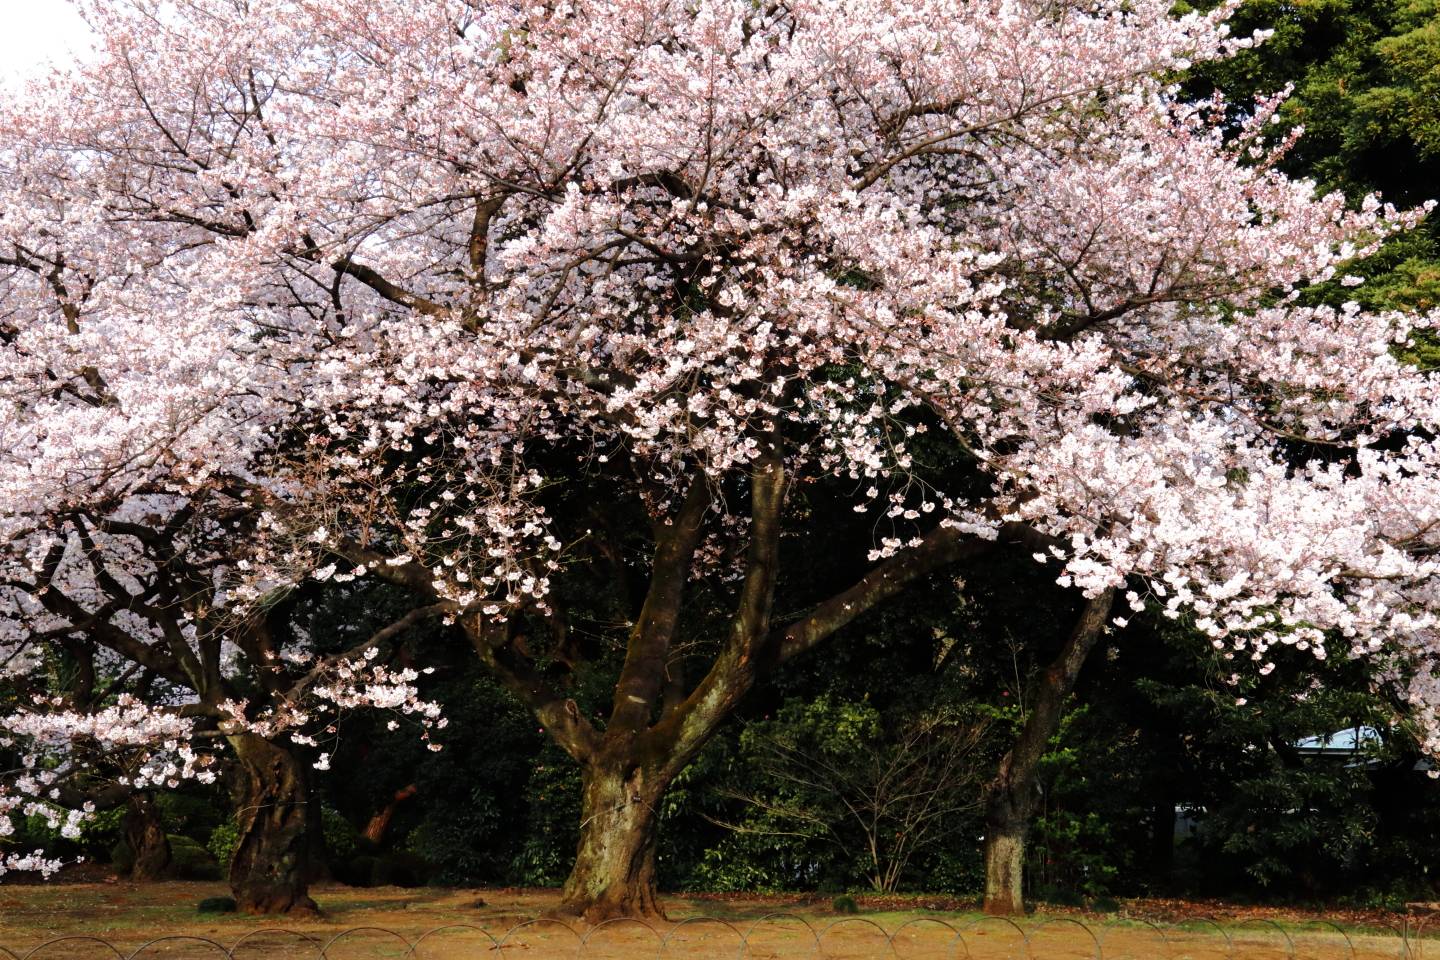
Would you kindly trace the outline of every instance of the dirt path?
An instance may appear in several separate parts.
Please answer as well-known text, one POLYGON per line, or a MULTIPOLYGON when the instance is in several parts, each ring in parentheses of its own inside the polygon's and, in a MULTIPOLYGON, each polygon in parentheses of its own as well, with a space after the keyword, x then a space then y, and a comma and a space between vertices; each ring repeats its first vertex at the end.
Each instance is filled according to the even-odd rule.
POLYGON ((1402 938, 1401 917, 1343 917, 1344 930, 1314 914, 1270 910, 1247 920, 1217 908, 1221 922, 1200 918, 1200 907, 1165 910, 1163 902, 1131 902, 1120 916, 1037 914, 1017 924, 950 908, 951 904, 926 900, 862 900, 860 915, 839 915, 815 898, 671 897, 666 900, 670 922, 651 926, 623 920, 581 931, 550 921, 534 921, 556 902, 554 891, 481 890, 320 887, 314 893, 325 912, 321 917, 276 919, 197 914, 198 901, 226 894, 222 885, 190 883, 130 884, 114 882, 0 887, 0 944, 21 960, 287 960, 725 960, 1251 960, 1440 960, 1440 945, 1402 938))

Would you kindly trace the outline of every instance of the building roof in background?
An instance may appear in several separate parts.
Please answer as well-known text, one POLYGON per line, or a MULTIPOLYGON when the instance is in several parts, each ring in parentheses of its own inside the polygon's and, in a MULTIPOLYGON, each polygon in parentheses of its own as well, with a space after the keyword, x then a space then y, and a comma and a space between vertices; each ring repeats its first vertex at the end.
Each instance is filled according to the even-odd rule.
POLYGON ((1378 731, 1371 726, 1356 726, 1327 734, 1304 738, 1293 744, 1295 750, 1302 754, 1316 756, 1346 756, 1355 754, 1382 745, 1382 739, 1378 731))

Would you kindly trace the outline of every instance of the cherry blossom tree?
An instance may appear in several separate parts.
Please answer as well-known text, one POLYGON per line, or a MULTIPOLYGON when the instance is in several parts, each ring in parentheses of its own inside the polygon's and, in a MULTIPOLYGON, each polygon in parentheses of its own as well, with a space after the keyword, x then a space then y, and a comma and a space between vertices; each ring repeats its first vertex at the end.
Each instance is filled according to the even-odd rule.
MULTIPOLYGON (((120 695, 112 705, 91 711, 20 709, 7 716, 0 732, 0 749, 18 758, 13 769, 3 771, 5 784, 0 790, 0 837, 9 837, 15 830, 14 816, 39 817, 65 838, 78 838, 85 821, 99 808, 127 804, 127 820, 150 814, 145 801, 147 789, 177 783, 182 776, 211 781, 214 775, 206 757, 196 754, 188 745, 188 724, 178 718, 141 720, 151 709, 130 695, 120 695)), ((43 849, 0 852, 0 874, 18 871, 50 876, 63 865, 43 849)), ((58 699, 39 698, 46 707, 59 707, 58 699)))
MULTIPOLYGON (((1227 11, 1174 17, 1163 0, 542 0, 81 0, 99 39, 96 57, 8 102, 0 116, 0 391, 0 536, 33 565, 56 541, 88 554, 73 517, 101 530, 150 503, 205 530, 204 589, 162 605, 188 615, 168 643, 182 661, 218 631, 196 623, 260 624, 274 600, 308 582, 384 581, 412 593, 417 614, 447 619, 584 770, 583 827, 562 909, 591 919, 654 911, 654 821, 665 791, 761 675, 806 652, 910 584, 963 559, 1022 549, 1086 599, 1082 636, 1150 603, 1206 632, 1223 655, 1265 671, 1273 646, 1376 658, 1404 688, 1434 747, 1440 747, 1435 675, 1437 383, 1393 357, 1429 319, 1300 306, 1297 294, 1417 218, 1366 199, 1355 209, 1273 169, 1291 138, 1265 138, 1281 97, 1250 105, 1236 127, 1222 102, 1182 103, 1174 72, 1254 43, 1226 32, 1227 11), (608 716, 586 717, 563 683, 581 648, 569 630, 564 579, 606 565, 641 581, 608 716), (781 540, 816 523, 816 499, 867 515, 874 533, 853 586, 798 608, 775 593, 780 567, 803 563, 781 540), (645 510, 647 555, 615 554, 598 518, 613 507, 645 510), (723 584, 725 623, 702 629, 693 615, 699 579, 723 584), (946 448, 962 465, 934 472, 917 450, 946 448), (677 669, 700 640, 712 644, 698 674, 677 669)), ((989 850, 991 876, 1018 899, 1019 844, 989 850)), ((39 605, 17 607, 16 630, 45 631, 43 583, 24 579, 39 605)), ((240 738, 265 722, 244 709, 231 714, 240 738)), ((104 564, 125 563, 123 545, 96 543, 104 564)))
MULTIPOLYGON (((0 816, 15 807, 78 828, 77 816, 120 801, 143 814, 145 790, 176 787, 181 779, 213 781, 224 764, 231 767, 238 840, 230 866, 230 882, 240 909, 253 914, 316 909, 307 892, 318 820, 312 813, 308 748, 327 749, 343 710, 369 705, 417 715, 427 727, 438 719, 438 707, 418 698, 414 669, 391 669, 381 657, 393 638, 424 614, 407 614, 379 631, 357 637, 353 648, 325 654, 312 641, 305 624, 303 596, 296 592, 241 610, 227 604, 217 590, 228 555, 222 542, 244 531, 202 519, 197 496, 183 503, 151 497, 134 499, 103 514, 80 508, 50 516, 48 527, 10 541, 27 552, 6 554, 7 575, 0 585, 0 646, 14 675, 25 678, 40 664, 64 660, 74 681, 37 692, 0 726, 23 747, 24 768, 0 787, 0 816)), ((28 867, 51 873, 61 864, 37 854, 28 867)), ((214 517, 235 513, 211 504, 214 517)))

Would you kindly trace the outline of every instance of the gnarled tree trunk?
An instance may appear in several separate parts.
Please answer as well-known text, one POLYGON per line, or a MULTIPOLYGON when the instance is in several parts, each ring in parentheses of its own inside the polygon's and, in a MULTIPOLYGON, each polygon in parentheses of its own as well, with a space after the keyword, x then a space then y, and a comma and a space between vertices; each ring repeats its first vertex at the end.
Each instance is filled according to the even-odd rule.
POLYGON ((132 856, 130 879, 137 882, 149 882, 164 878, 171 862, 171 851, 164 827, 152 797, 145 793, 133 793, 127 799, 126 810, 121 823, 123 838, 132 856))
POLYGON ((558 912, 594 923, 617 917, 664 918, 656 896, 655 852, 658 805, 663 795, 663 785, 638 766, 597 763, 586 766, 583 775, 582 826, 575 863, 564 887, 558 912))
POLYGON ((307 893, 311 875, 310 853, 312 848, 310 798, 304 761, 288 749, 257 736, 244 734, 229 738, 239 761, 233 789, 239 838, 230 866, 230 884, 240 912, 252 914, 274 914, 317 911, 316 905, 307 893))
POLYGON ((1038 679, 1035 702, 1014 745, 1002 759, 996 776, 987 788, 985 796, 986 837, 984 850, 986 878, 983 911, 995 915, 1023 914, 1023 868, 1028 827, 1039 795, 1038 767, 1049 740, 1058 732, 1065 702, 1072 690, 1085 660, 1102 635, 1113 603, 1114 590, 1108 590, 1085 604, 1079 619, 1056 659, 1038 679))

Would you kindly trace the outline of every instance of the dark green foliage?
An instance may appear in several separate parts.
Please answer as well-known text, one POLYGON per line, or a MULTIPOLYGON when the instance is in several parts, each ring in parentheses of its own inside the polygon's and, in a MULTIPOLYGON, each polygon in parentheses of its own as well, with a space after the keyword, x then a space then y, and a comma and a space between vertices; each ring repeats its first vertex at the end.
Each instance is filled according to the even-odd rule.
MULTIPOLYGON (((443 749, 432 751, 413 725, 387 714, 353 714, 341 725, 331 772, 318 780, 327 799, 323 812, 327 851, 335 878, 354 885, 399 884, 554 883, 568 865, 569 850, 553 845, 541 855, 552 864, 550 873, 516 868, 541 833, 523 823, 531 811, 541 821, 566 820, 564 844, 573 850, 574 816, 566 817, 541 783, 547 742, 532 717, 480 668, 472 652, 441 627, 433 626, 415 633, 410 644, 424 653, 434 672, 422 678, 424 696, 443 701, 449 723, 434 739, 443 749), (413 798, 398 804, 379 843, 366 839, 361 833, 400 791, 413 787, 413 798)), ((555 763, 578 786, 573 763, 555 763)))
MULTIPOLYGON (((1237 34, 1257 29, 1274 30, 1271 40, 1230 60, 1198 67, 1189 85, 1196 97, 1215 89, 1225 91, 1237 112, 1254 96, 1277 92, 1293 82, 1295 93, 1282 110, 1283 128, 1301 124, 1306 132, 1282 166, 1291 174, 1314 178, 1322 190, 1342 190, 1354 201, 1377 189, 1387 201, 1406 208, 1440 198, 1440 6, 1432 0, 1248 0, 1234 21, 1237 34)), ((1336 303, 1351 299, 1371 308, 1407 308, 1424 311, 1440 306, 1440 220, 1432 216, 1420 229, 1388 241, 1378 255, 1354 265, 1349 272, 1367 279, 1362 287, 1322 284, 1311 298, 1336 303)), ((1428 365, 1435 359, 1433 346, 1423 353, 1428 365)))
POLYGON ((1228 682, 1234 667, 1183 628, 1169 623, 1157 631, 1136 623, 1091 665, 1076 696, 1084 705, 1072 711, 1045 761, 1045 808, 1032 835, 1031 878, 1046 893, 1064 889, 1079 895, 1187 894, 1292 901, 1392 902, 1434 896, 1424 852, 1440 827, 1440 785, 1415 768, 1414 746, 1386 698, 1354 663, 1341 658, 1318 663, 1310 652, 1276 650, 1274 671, 1264 677, 1249 671, 1228 682), (1385 743, 1354 757, 1324 758, 1304 755, 1293 746, 1304 738, 1366 724, 1379 730, 1385 743), (1185 814, 1177 832, 1176 812, 1185 814))
POLYGON ((326 853, 334 862, 343 862, 356 854, 362 840, 353 824, 333 807, 328 805, 322 805, 321 820, 326 853))
POLYGON ((206 845, 216 829, 231 822, 228 799, 221 784, 208 786, 196 783, 185 783, 180 789, 156 791, 155 800, 161 821, 165 824, 167 833, 178 834, 206 845))
POLYGON ((237 903, 232 897, 212 897, 201 900, 197 905, 197 912, 201 914, 217 914, 234 913, 239 908, 237 903))
POLYGON ((1079 892, 1063 887, 1056 887, 1042 886, 1035 892, 1035 899, 1040 902, 1054 906, 1077 908, 1085 907, 1085 899, 1079 892))
POLYGON ((1121 905, 1118 900, 1112 897, 1102 895, 1091 900, 1087 905, 1088 909, 1093 912, 1100 913, 1115 913, 1121 911, 1121 905))
POLYGON ((390 732, 383 727, 387 718, 353 718, 344 731, 333 769, 367 771, 363 782, 347 781, 348 789, 331 791, 338 819, 349 827, 344 842, 337 844, 338 824, 327 824, 327 842, 340 879, 365 884, 418 882, 413 870, 386 856, 392 852, 427 865, 423 882, 457 885, 496 883, 526 885, 554 884, 563 878, 574 850, 579 804, 579 770, 539 731, 533 717, 467 658, 457 660, 447 679, 428 687, 425 694, 445 701, 450 723, 437 739, 444 749, 431 753, 407 725, 390 732), (361 838, 358 831, 401 789, 414 783, 415 798, 400 805, 378 847, 361 838), (345 845, 364 862, 353 868, 345 866, 345 845))
POLYGON ((175 879, 201 881, 216 881, 224 879, 225 871, 221 864, 208 849, 192 838, 180 835, 168 835, 171 852, 171 873, 175 879))
MULTIPOLYGON (((999 561, 934 580, 899 603, 858 622, 820 655, 803 660, 754 692, 731 731, 709 746, 673 788, 662 832, 662 878, 671 888, 843 891, 872 885, 864 841, 847 822, 834 795, 807 795, 768 776, 755 751, 764 740, 777 734, 806 741, 810 750, 840 758, 883 746, 909 718, 942 709, 987 721, 990 730, 974 756, 975 770, 986 777, 1013 733, 1010 717, 1024 680, 1060 644, 1070 602, 1034 563, 999 561), (757 796, 773 807, 799 804, 814 816, 808 826, 740 801, 735 795, 757 796), (742 827, 738 832, 718 828, 719 824, 742 827)), ((916 854, 899 887, 976 897, 984 880, 978 840, 984 833, 978 809, 951 811, 945 836, 916 854)), ((979 802, 979 784, 971 782, 958 798, 962 805, 979 802)), ((817 568, 833 563, 834 550, 817 568)))
POLYGON ((434 872, 432 867, 423 858, 405 851, 392 851, 386 855, 373 858, 367 884, 362 885, 371 886, 421 887, 428 884, 434 872))
MULTIPOLYGON (((1029 847, 1029 882, 1037 889, 1040 899, 1066 904, 1067 900, 1054 899, 1063 892, 1066 898, 1098 897, 1114 889, 1121 875, 1134 873, 1133 852, 1144 831, 1135 831, 1136 821, 1119 816, 1112 798, 1108 804, 1095 795, 1094 775, 1097 769, 1114 769, 1115 754, 1135 749, 1130 737, 1113 738, 1113 730, 1082 729, 1090 713, 1083 705, 1063 718, 1061 731, 1039 765, 1043 794, 1040 811, 1033 824, 1029 847)), ((1113 790, 1121 785, 1113 782, 1107 785, 1113 790)))
POLYGON ((58 829, 50 827, 44 816, 32 815, 15 818, 15 832, 0 839, 0 845, 15 850, 43 849, 61 859, 70 860, 82 859, 88 862, 111 862, 117 847, 124 847, 121 837, 120 821, 124 813, 123 809, 98 811, 94 817, 81 825, 81 835, 74 839, 63 837, 58 829))
POLYGON ((108 862, 114 869, 118 875, 128 875, 134 867, 134 853, 130 846, 122 839, 116 841, 108 851, 108 862))
POLYGON ((239 831, 235 821, 231 820, 219 824, 212 832, 206 843, 206 847, 219 864, 228 864, 231 860, 235 849, 239 841, 239 831))
MULTIPOLYGON (((980 789, 994 761, 986 750, 986 725, 958 708, 935 703, 881 711, 865 697, 857 701, 823 695, 812 701, 792 700, 782 705, 775 717, 752 722, 741 732, 738 747, 744 778, 754 782, 754 787, 722 786, 720 793, 741 806, 729 844, 745 844, 750 838, 791 848, 791 860, 804 871, 826 870, 822 883, 860 880, 884 894, 917 883, 917 867, 943 852, 958 835, 974 829, 980 789)), ((697 872, 701 876, 735 859, 724 855, 725 843, 697 872)))
POLYGON ((858 914, 860 911, 859 905, 853 896, 847 895, 841 895, 834 898, 832 902, 832 910, 837 914, 858 914))

